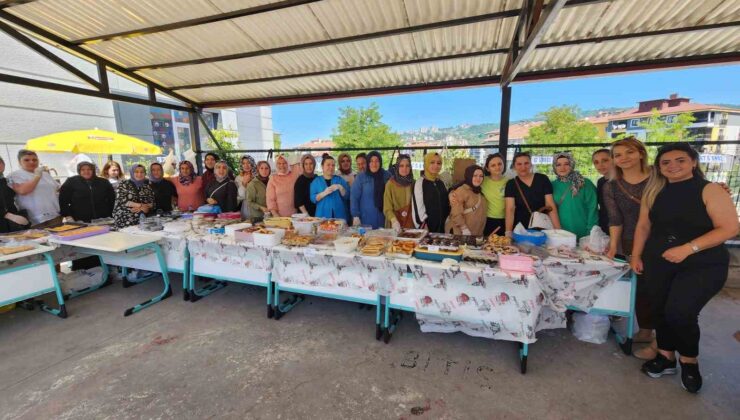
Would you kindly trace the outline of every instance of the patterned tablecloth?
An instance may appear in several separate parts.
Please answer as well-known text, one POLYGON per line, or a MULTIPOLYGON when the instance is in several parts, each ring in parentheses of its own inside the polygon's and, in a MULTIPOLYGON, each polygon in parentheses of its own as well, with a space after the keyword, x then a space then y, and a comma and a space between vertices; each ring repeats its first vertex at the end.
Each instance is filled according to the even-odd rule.
POLYGON ((390 258, 382 257, 369 257, 357 255, 353 253, 342 253, 331 251, 318 250, 306 247, 295 247, 277 246, 272 249, 273 267, 272 277, 274 282, 313 287, 326 287, 339 289, 365 291, 384 294, 393 280, 398 278, 403 274, 390 258))
POLYGON ((256 247, 248 243, 236 241, 232 236, 224 235, 192 234, 187 239, 188 247, 191 257, 196 257, 216 263, 238 266, 246 269, 270 271, 272 268, 272 261, 271 250, 266 248, 256 247))
POLYGON ((599 257, 586 256, 568 259, 552 257, 535 263, 535 274, 510 273, 467 262, 451 265, 414 259, 402 259, 383 257, 370 257, 326 251, 279 246, 272 249, 274 281, 300 286, 333 288, 339 290, 356 290, 373 292, 388 296, 391 303, 415 311, 423 332, 450 332, 461 331, 470 335, 523 342, 534 342, 536 331, 565 327, 565 309, 568 304, 588 310, 596 302, 601 291, 628 271, 628 266, 599 257))

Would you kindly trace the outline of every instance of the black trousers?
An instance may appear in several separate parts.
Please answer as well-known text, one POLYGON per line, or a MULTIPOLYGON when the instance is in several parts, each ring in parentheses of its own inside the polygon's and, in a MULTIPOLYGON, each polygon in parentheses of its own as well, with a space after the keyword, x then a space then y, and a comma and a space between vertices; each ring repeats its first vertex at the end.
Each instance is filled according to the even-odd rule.
POLYGON ((489 236, 497 227, 501 228, 495 233, 500 236, 504 236, 505 232, 505 219, 487 218, 486 223, 484 229, 484 236, 489 236))
POLYGON ((713 263, 705 262, 673 264, 658 256, 645 259, 645 278, 650 279, 648 283, 658 346, 661 350, 674 351, 685 357, 697 357, 699 352, 700 329, 698 323, 698 317, 701 310, 723 287, 728 275, 728 263, 713 263))
MULTIPOLYGON (((653 330, 655 327, 653 320, 653 312, 654 312, 651 301, 651 297, 649 287, 649 280, 644 273, 641 275, 637 275, 636 293, 635 302, 635 312, 639 328, 644 329, 653 330)), ((633 240, 622 239, 622 252, 626 255, 631 255, 633 240)))

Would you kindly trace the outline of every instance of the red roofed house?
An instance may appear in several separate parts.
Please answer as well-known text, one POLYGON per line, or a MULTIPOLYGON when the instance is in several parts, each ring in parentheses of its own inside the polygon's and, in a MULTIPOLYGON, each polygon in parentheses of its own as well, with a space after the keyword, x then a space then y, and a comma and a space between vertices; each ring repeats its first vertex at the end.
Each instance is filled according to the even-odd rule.
POLYGON ((642 139, 646 139, 646 130, 639 126, 650 118, 654 108, 664 118, 670 122, 680 114, 687 112, 691 112, 695 118, 694 123, 689 126, 689 130, 696 140, 734 140, 740 138, 740 110, 714 105, 691 103, 689 98, 680 97, 676 94, 671 94, 669 98, 648 100, 639 102, 638 107, 620 113, 609 115, 605 117, 608 122, 606 129, 607 137, 614 138, 623 133, 642 139))

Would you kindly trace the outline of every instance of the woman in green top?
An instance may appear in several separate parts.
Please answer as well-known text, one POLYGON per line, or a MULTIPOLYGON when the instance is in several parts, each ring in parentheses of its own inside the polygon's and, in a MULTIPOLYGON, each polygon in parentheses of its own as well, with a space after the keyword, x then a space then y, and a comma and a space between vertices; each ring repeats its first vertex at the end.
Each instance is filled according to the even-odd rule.
POLYGON ((268 211, 266 200, 266 188, 271 171, 270 165, 265 161, 260 161, 257 165, 257 173, 248 184, 246 188, 246 196, 245 200, 249 210, 249 214, 252 222, 260 221, 264 218, 264 213, 268 211))
POLYGON ((598 225, 597 195, 596 188, 590 180, 584 178, 579 172, 575 171, 575 161, 570 153, 564 152, 553 155, 553 166, 556 177, 553 181, 553 195, 557 208, 562 228, 573 233, 579 238, 589 235, 593 226, 598 225))
POLYGON ((383 211, 385 218, 385 228, 391 227, 397 230, 414 227, 411 208, 411 202, 412 190, 414 183, 410 156, 405 154, 400 154, 395 165, 390 169, 391 177, 385 186, 383 211))
POLYGON ((504 236, 505 228, 505 200, 504 193, 506 184, 508 180, 504 175, 505 167, 505 163, 503 157, 499 152, 488 156, 484 168, 487 176, 485 178, 481 186, 482 192, 487 202, 486 223, 484 229, 484 235, 487 236, 496 231, 498 235, 504 236))

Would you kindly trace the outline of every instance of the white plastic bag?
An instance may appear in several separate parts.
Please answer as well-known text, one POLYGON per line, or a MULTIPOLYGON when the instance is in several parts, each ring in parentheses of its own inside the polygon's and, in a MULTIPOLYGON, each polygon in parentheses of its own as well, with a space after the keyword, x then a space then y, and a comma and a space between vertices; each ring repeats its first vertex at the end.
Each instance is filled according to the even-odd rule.
POLYGON ((581 341, 597 344, 602 344, 606 342, 610 327, 610 321, 608 316, 602 315, 594 315, 586 313, 577 312, 573 314, 573 320, 572 331, 574 336, 581 341))
POLYGON ((605 234, 598 225, 592 228, 589 236, 580 238, 579 243, 580 248, 593 253, 602 254, 608 250, 610 241, 609 235, 605 234))

